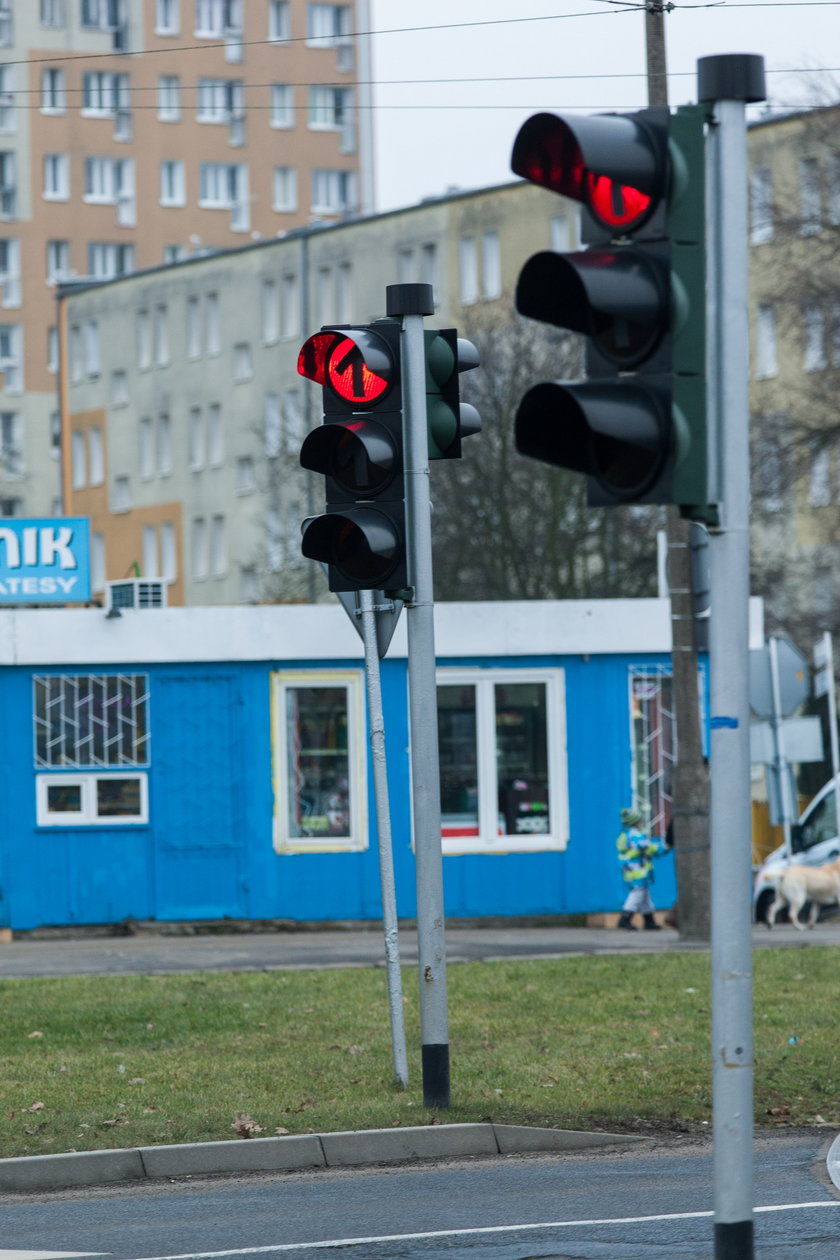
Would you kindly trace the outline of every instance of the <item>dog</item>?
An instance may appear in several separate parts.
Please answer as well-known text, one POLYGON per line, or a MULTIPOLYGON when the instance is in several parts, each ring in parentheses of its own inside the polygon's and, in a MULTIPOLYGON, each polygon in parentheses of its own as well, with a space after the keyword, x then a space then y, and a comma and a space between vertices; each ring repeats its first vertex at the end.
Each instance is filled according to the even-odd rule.
POLYGON ((779 880, 774 899, 768 910, 766 918, 767 928, 773 928, 778 911, 784 907, 788 908, 790 919, 798 930, 805 930, 806 925, 800 921, 799 915, 806 902, 811 902, 811 907, 807 927, 814 928, 820 907, 840 902, 840 858, 818 867, 791 865, 784 870, 779 880))

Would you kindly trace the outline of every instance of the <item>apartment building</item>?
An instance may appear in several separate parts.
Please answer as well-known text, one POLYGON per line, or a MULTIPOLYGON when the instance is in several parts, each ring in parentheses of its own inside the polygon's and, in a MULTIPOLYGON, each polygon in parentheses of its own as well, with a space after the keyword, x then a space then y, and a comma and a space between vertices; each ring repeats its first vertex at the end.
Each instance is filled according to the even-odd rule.
POLYGON ((748 145, 750 168, 750 297, 752 321, 751 392, 753 451, 753 519, 752 536, 754 588, 765 595, 770 625, 799 629, 805 649, 813 632, 836 626, 840 614, 840 423, 837 408, 840 379, 840 105, 764 120, 750 128, 748 145))
MULTIPOLYGON (((427 326, 456 327, 467 336, 490 323, 514 319, 512 297, 519 269, 535 248, 574 248, 578 231, 577 207, 529 184, 511 184, 422 202, 418 207, 289 233, 284 237, 107 280, 75 283, 61 287, 63 472, 66 513, 91 519, 93 591, 99 597, 106 581, 136 575, 165 579, 171 604, 236 604, 272 599, 294 601, 320 599, 327 591, 319 568, 299 555, 302 518, 323 509, 323 479, 300 468, 298 455, 304 434, 321 421, 321 391, 296 373, 297 356, 303 340, 325 323, 367 322, 384 314, 386 285, 416 281, 433 284, 437 311, 427 326)), ((480 458, 480 435, 465 445, 465 458, 480 458)))
MULTIPOLYGON (((56 313, 57 285, 79 276, 103 282, 256 240, 280 237, 298 225, 338 221, 372 209, 368 36, 367 0, 328 3, 291 0, 0 0, 0 340, 0 515, 49 515, 62 507, 58 373, 61 350, 56 313)), ((84 332, 87 369, 110 356, 88 323, 84 332)))

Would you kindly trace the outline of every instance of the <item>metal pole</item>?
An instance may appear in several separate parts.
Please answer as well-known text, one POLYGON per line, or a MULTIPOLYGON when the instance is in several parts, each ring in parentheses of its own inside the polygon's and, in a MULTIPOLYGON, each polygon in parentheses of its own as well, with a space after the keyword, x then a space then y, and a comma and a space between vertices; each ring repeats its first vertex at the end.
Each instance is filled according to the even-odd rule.
POLYGON ((372 761, 377 828, 387 980, 394 1073, 397 1084, 406 1089, 409 1083, 407 1059, 392 844, 391 820, 387 780, 387 766, 380 672, 373 591, 363 589, 360 593, 362 636, 364 646, 370 744, 372 761))
POLYGON ((413 594, 406 606, 407 617, 412 794, 416 874, 423 1092, 426 1108, 449 1108, 450 1084, 442 858, 431 529, 423 316, 435 312, 431 285, 411 284, 386 287, 387 315, 402 317, 402 364, 408 575, 413 594))
POLYGON ((791 857, 791 825, 796 816, 794 812, 791 788, 790 766, 786 756, 784 729, 784 720, 781 710, 781 702, 778 657, 778 638, 770 637, 768 645, 771 683, 772 715, 771 724, 773 735, 775 763, 778 777, 779 798, 781 807, 783 832, 783 847, 785 860, 789 861, 791 857))
POLYGON ((824 666, 827 683, 828 714, 832 771, 835 787, 835 809, 837 817, 840 818, 840 755, 838 751, 838 741, 836 695, 834 672, 833 649, 831 633, 827 631, 823 633, 824 666))
POLYGON ((713 1101, 714 1257, 718 1260, 752 1260, 754 1253, 753 1204, 753 1086, 751 936, 751 831, 748 667, 749 601, 749 467, 746 101, 764 99, 763 59, 753 55, 725 55, 703 58, 698 63, 698 98, 715 104, 708 145, 710 188, 710 421, 716 433, 722 528, 711 536, 711 846, 712 920, 711 929, 713 1101))

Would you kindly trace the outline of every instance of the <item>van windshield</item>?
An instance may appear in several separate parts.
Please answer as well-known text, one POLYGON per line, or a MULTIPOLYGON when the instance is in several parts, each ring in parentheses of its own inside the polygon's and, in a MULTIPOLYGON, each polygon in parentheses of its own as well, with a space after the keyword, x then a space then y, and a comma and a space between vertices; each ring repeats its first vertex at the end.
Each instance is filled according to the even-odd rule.
POLYGON ((801 849, 806 850, 824 841, 829 841, 838 835, 837 821, 836 798, 835 791, 831 789, 813 809, 801 826, 801 849))

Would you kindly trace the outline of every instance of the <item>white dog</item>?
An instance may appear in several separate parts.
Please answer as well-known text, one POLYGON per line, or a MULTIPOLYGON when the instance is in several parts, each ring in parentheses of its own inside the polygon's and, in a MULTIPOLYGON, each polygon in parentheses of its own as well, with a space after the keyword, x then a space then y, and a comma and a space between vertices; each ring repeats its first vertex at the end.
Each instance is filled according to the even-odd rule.
POLYGON ((787 867, 780 877, 774 900, 768 910, 766 920, 768 928, 773 928, 778 911, 787 905, 790 918, 798 930, 805 930, 805 925, 799 920, 799 914, 806 902, 812 903, 807 926, 813 928, 816 922, 820 906, 840 902, 840 857, 831 862, 818 867, 795 865, 787 867))

